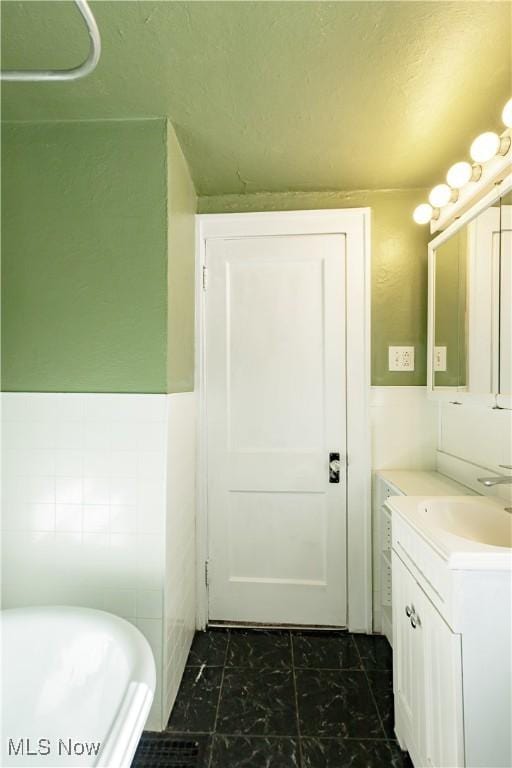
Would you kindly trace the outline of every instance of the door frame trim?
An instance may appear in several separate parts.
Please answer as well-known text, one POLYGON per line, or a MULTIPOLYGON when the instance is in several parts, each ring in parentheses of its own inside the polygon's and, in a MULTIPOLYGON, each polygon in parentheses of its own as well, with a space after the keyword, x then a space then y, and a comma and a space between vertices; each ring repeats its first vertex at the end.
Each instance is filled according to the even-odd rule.
POLYGON ((198 629, 204 629, 208 620, 208 594, 205 577, 205 564, 208 558, 208 525, 207 480, 205 357, 205 295, 203 279, 207 239, 252 236, 327 234, 342 234, 346 236, 346 293, 347 461, 347 629, 356 632, 372 632, 371 471, 371 451, 369 409, 370 379, 370 302, 371 269, 370 208, 351 208, 307 211, 207 214, 196 214, 195 315, 195 386, 198 398, 197 441, 196 574, 196 624, 198 629))

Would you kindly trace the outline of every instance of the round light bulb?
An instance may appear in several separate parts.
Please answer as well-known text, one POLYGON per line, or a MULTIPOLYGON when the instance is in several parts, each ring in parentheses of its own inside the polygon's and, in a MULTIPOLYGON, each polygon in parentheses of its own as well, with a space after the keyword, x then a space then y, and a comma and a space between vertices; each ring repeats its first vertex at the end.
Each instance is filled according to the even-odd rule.
POLYGON ((471 158, 478 163, 484 163, 493 158, 500 151, 501 143, 500 137, 495 132, 485 132, 477 137, 473 142, 470 149, 471 158))
POLYGON ((503 110, 502 115, 502 119, 505 126, 509 128, 512 127, 512 97, 506 104, 503 110))
POLYGON ((453 165, 448 171, 446 178, 449 186, 454 189, 460 189, 473 179, 473 168, 469 162, 462 161, 453 165))
POLYGON ((446 184, 439 184, 432 189, 429 196, 429 202, 432 207, 440 208, 448 204, 452 197, 452 191, 450 187, 446 184))
POLYGON ((430 222, 433 216, 433 209, 431 205, 427 203, 417 205, 413 213, 413 220, 418 224, 426 224, 430 222))

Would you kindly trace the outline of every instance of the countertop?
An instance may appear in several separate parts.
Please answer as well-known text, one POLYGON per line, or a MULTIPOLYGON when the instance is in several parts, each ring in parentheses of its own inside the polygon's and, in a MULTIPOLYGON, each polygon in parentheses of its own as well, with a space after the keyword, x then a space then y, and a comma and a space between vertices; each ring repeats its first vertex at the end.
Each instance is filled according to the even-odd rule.
POLYGON ((376 474, 387 482, 390 483, 407 496, 439 496, 478 495, 469 488, 435 471, 429 471, 393 469, 391 470, 377 470, 376 474))

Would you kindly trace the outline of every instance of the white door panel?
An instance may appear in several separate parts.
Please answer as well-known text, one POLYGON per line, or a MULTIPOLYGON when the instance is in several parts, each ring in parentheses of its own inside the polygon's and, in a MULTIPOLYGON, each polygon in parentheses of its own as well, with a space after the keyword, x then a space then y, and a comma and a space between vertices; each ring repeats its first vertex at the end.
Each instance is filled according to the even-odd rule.
POLYGON ((208 287, 206 295, 206 380, 209 558, 209 620, 346 625, 346 482, 344 460, 346 449, 345 388, 345 237, 341 235, 286 236, 217 238, 206 240, 208 287), (329 483, 328 452, 340 452, 342 459, 341 483, 329 483))

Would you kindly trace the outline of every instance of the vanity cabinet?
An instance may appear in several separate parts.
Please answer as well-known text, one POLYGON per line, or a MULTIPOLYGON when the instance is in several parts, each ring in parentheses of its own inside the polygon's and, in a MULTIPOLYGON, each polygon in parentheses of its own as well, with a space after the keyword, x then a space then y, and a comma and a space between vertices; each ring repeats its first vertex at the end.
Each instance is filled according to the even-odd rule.
POLYGON ((373 492, 373 572, 374 576, 373 591, 373 628, 375 632, 382 632, 393 646, 392 610, 393 600, 391 555, 392 547, 392 519, 391 512, 386 502, 392 496, 425 494, 429 496, 452 495, 466 495, 472 493, 469 489, 435 471, 421 470, 381 470, 375 474, 373 492))
POLYGON ((392 521, 393 638, 393 681, 396 735, 401 748, 408 751, 415 768, 510 768, 512 764, 512 693, 510 683, 512 676, 512 583, 510 567, 497 566, 497 559, 486 562, 487 554, 480 560, 472 556, 452 562, 444 550, 431 544, 426 536, 407 517, 403 510, 424 502, 422 496, 388 498, 392 521))
POLYGON ((395 607, 394 636, 394 685, 396 730, 402 745, 408 750, 415 765, 442 768, 456 768, 464 766, 462 731, 462 688, 461 643, 460 635, 452 632, 401 559, 393 551, 393 603, 395 607))

